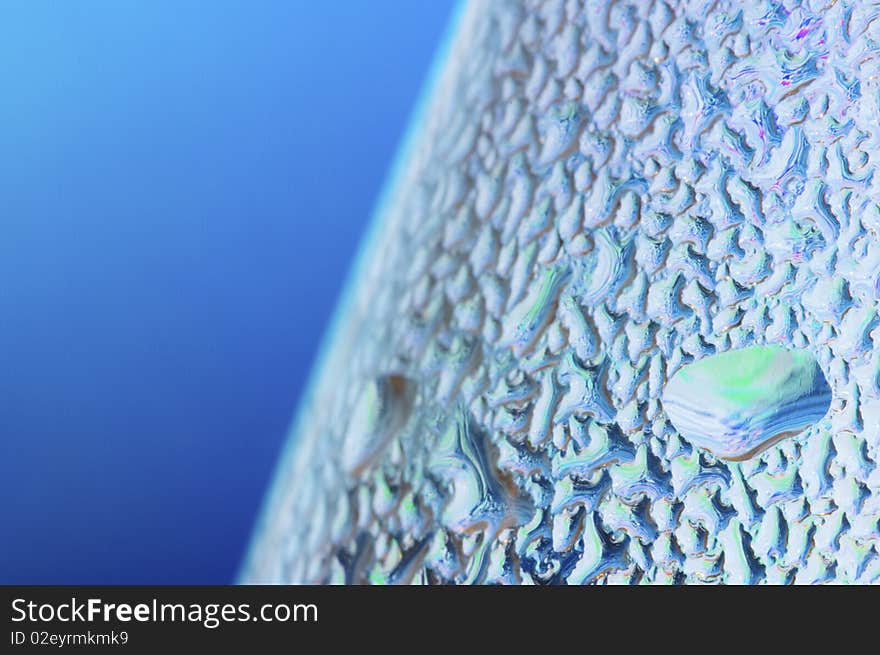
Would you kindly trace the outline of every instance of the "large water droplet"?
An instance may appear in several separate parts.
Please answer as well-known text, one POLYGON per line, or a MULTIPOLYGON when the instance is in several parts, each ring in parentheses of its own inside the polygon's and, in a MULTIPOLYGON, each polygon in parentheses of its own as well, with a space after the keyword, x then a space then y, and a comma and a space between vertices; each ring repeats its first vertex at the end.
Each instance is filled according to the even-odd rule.
POLYGON ((677 431, 692 443, 724 459, 741 460, 751 457, 784 438, 801 433, 823 417, 829 409, 832 393, 824 375, 815 359, 807 352, 790 350, 777 346, 755 346, 707 357, 680 369, 668 382, 662 396, 663 407, 677 431))
POLYGON ((376 459, 392 436, 405 424, 410 412, 414 393, 414 382, 402 376, 393 374, 380 376, 370 381, 364 386, 350 419, 343 443, 342 462, 346 472, 357 474, 368 466, 376 459))

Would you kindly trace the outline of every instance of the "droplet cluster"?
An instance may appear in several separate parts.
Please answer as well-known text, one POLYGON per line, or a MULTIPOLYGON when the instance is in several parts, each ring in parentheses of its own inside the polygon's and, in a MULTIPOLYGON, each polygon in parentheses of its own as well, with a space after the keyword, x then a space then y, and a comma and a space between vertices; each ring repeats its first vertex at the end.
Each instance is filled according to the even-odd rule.
POLYGON ((599 584, 876 582, 880 579, 880 7, 877 1, 573 0, 474 1, 468 3, 403 166, 379 213, 282 462, 243 575, 246 582, 599 584), (819 368, 831 396, 828 412, 798 410, 797 433, 743 459, 713 451, 711 426, 730 423, 710 384, 675 397, 709 417, 679 434, 663 407, 664 391, 677 372, 724 352, 770 346, 805 356, 819 368))

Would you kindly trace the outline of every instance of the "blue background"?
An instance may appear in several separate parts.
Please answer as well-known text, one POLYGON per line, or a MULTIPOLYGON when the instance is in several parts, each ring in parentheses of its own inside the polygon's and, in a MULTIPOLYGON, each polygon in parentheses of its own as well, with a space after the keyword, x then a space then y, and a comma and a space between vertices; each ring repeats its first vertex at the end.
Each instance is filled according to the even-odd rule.
POLYGON ((160 1, 50 2, 25 0, 0 3, 0 515, 0 583, 225 583, 234 580, 281 446, 340 289, 451 12, 453 0, 255 1, 160 1))

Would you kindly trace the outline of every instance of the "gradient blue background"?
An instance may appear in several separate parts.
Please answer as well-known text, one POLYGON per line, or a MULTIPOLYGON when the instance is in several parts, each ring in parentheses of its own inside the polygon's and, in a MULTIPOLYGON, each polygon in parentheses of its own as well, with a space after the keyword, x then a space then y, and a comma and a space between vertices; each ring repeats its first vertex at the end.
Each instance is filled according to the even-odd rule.
POLYGON ((0 501, 0 583, 227 583, 234 579, 288 426, 356 248, 454 5, 452 0, 350 0, 330 3, 299 0, 50 2, 25 0, 0 3, 0 501))

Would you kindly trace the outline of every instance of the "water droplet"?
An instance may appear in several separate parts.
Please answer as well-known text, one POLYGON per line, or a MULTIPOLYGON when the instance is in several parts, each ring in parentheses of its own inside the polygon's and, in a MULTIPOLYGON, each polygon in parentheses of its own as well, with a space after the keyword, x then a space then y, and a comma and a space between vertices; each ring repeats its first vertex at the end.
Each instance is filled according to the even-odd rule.
POLYGON ((662 397, 663 406, 674 427, 690 442, 724 459, 739 460, 750 458, 782 439, 799 434, 821 419, 830 408, 831 390, 816 360, 807 352, 790 350, 777 346, 755 346, 707 357, 680 369, 667 384, 662 397))
POLYGON ((406 422, 410 412, 414 393, 414 382, 402 376, 393 374, 377 377, 366 384, 359 397, 350 419, 343 443, 342 454, 342 462, 346 471, 351 474, 357 474, 364 470, 376 459, 390 439, 406 422))

